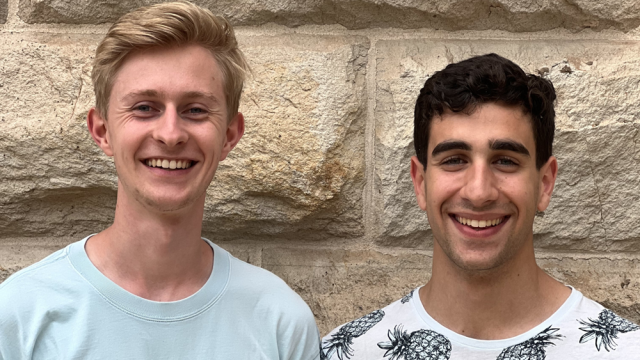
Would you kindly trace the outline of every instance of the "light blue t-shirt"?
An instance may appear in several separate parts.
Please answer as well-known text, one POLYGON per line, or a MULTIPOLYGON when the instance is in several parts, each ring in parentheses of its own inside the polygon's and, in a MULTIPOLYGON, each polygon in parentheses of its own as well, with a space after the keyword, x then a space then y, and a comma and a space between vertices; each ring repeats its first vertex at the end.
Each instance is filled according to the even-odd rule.
POLYGON ((280 359, 303 360, 319 359, 319 338, 313 315, 306 303, 279 278, 267 271, 236 259, 223 249, 208 241, 214 252, 214 264, 212 274, 204 286, 190 297, 175 302, 157 302, 144 299, 127 292, 106 277, 91 263, 84 249, 86 238, 58 251, 39 262, 14 274, 0 285, 0 360, 37 359, 280 359))

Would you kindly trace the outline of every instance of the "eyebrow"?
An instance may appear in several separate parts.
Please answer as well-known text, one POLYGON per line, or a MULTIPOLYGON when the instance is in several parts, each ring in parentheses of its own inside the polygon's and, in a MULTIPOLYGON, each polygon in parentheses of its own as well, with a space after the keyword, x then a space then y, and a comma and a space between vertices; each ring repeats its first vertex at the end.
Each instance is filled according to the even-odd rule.
POLYGON ((530 154, 526 147, 523 144, 513 140, 507 139, 497 139, 489 141, 489 145, 492 150, 501 151, 509 151, 521 154, 530 157, 530 154))
POLYGON ((219 102, 217 98, 213 93, 209 92, 190 91, 184 94, 184 98, 187 98, 191 99, 196 98, 203 98, 208 100, 212 102, 218 103, 219 102))
POLYGON ((134 91, 129 93, 128 93, 121 98, 121 101, 125 101, 131 98, 140 97, 138 96, 149 97, 160 97, 161 93, 155 90, 149 89, 147 90, 134 91))
MULTIPOLYGON (((165 94, 161 92, 151 89, 146 90, 134 91, 127 94, 123 96, 121 100, 125 101, 131 98, 140 97, 147 97, 162 98, 165 94)), ((217 99, 213 93, 208 92, 192 91, 184 93, 183 97, 187 99, 202 98, 210 101, 215 103, 219 103, 218 99, 217 99)))
MULTIPOLYGON (((530 157, 530 153, 524 145, 516 141, 509 139, 492 139, 488 141, 490 149, 496 151, 510 151, 530 157)), ((472 151, 472 146, 466 142, 457 140, 447 140, 436 145, 432 151, 432 157, 447 151, 455 150, 472 151)))
POLYGON ((454 150, 458 150, 471 151, 472 149, 471 145, 463 141, 451 140, 447 141, 444 141, 436 145, 432 151, 432 158, 439 154, 447 151, 454 150))

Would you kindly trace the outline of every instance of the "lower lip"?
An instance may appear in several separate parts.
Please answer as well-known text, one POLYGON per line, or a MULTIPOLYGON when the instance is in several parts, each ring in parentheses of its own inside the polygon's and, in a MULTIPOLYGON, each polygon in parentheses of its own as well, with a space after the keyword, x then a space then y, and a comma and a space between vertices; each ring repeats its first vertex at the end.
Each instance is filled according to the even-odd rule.
POLYGON ((505 218, 500 224, 493 226, 482 228, 473 228, 469 226, 459 223, 451 214, 451 220, 459 231, 465 236, 471 238, 485 238, 490 237, 498 233, 501 229, 510 219, 510 217, 505 218))

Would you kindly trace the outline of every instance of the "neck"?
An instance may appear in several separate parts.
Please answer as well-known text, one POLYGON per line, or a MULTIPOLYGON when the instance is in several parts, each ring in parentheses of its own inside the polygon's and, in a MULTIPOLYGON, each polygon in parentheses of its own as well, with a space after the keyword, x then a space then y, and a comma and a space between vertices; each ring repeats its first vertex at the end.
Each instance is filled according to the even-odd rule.
POLYGON ((86 245, 86 251, 91 261, 102 273, 124 289, 138 296, 154 301, 173 301, 188 297, 200 289, 207 281, 211 273, 213 262, 213 253, 209 245, 201 239, 201 233, 204 205, 204 195, 189 207, 173 212, 160 212, 128 196, 123 191, 119 191, 116 208, 114 223, 104 231, 90 238, 86 245))
POLYGON ((537 326, 553 314, 569 296, 570 289, 553 279, 537 266, 531 240, 510 261, 491 270, 471 271, 462 269, 452 262, 434 241, 434 249, 432 279, 420 290, 420 298, 427 312, 442 325, 459 334, 476 339, 491 340, 510 338, 521 334, 537 326))

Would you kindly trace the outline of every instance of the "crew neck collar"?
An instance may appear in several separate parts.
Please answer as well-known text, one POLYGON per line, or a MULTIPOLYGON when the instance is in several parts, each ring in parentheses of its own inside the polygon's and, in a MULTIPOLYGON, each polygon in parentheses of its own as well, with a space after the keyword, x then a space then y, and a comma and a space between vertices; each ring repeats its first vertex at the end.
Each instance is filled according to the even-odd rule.
MULTIPOLYGON (((412 296, 411 303, 415 310, 423 321, 434 331, 439 333, 448 338, 451 342, 459 344, 467 347, 486 350, 491 350, 502 349, 519 344, 532 338, 550 326, 558 324, 567 314, 573 310, 583 296, 579 291, 570 286, 571 290, 571 294, 559 308, 548 318, 540 324, 526 332, 511 338, 496 340, 481 340, 468 337, 457 333, 443 326, 428 314, 420 300, 420 296, 412 296)), ((415 290, 414 294, 419 294, 420 287, 415 290)))
POLYGON ((177 301, 161 302, 144 299, 127 291, 102 274, 89 259, 85 250, 85 243, 93 234, 69 246, 69 258, 72 265, 76 270, 83 277, 101 294, 104 299, 120 310, 132 316, 152 321, 168 322, 184 320, 196 316, 211 307, 222 295, 227 285, 230 272, 230 261, 228 252, 217 246, 207 239, 202 238, 212 247, 214 255, 213 269, 207 282, 197 292, 186 298, 177 301))

